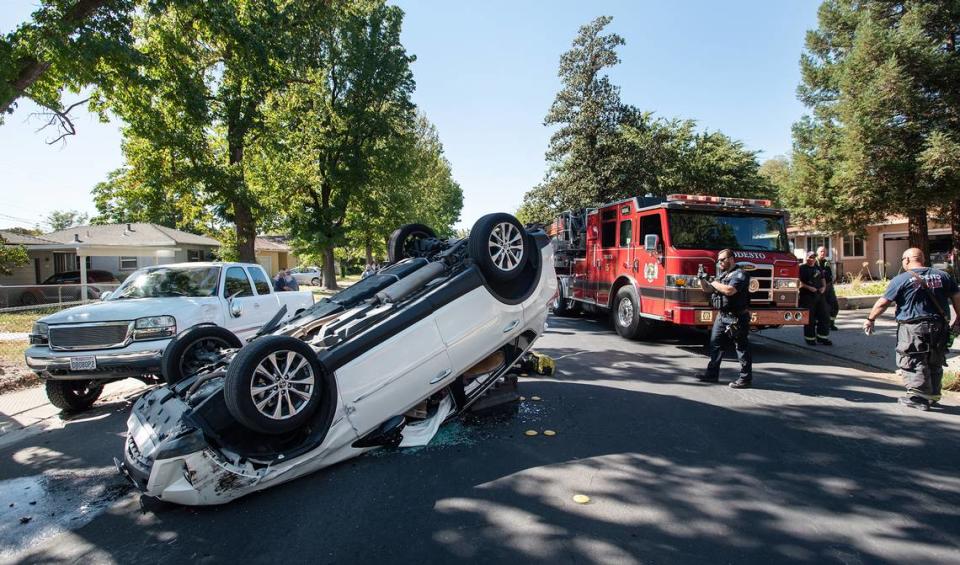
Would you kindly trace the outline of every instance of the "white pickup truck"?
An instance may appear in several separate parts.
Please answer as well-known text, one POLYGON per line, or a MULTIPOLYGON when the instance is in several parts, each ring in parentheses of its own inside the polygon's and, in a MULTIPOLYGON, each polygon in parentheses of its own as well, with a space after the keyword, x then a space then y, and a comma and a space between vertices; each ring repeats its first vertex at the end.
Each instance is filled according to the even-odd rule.
POLYGON ((39 319, 30 334, 31 345, 25 353, 26 364, 45 381, 47 394, 52 404, 64 410, 77 411, 89 408, 99 396, 106 382, 131 377, 150 383, 161 379, 175 381, 192 373, 213 359, 224 349, 239 347, 286 306, 284 318, 290 318, 314 304, 311 292, 275 292, 269 278, 259 265, 243 263, 182 263, 148 267, 132 273, 114 293, 105 293, 100 302, 70 308, 39 319))

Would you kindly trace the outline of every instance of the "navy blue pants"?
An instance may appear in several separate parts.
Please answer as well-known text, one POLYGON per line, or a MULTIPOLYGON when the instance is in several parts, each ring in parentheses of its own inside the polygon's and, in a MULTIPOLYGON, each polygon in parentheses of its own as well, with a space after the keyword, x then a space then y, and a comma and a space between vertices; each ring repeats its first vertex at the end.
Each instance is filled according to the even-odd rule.
POLYGON ((709 346, 710 358, 705 375, 710 378, 717 378, 719 374, 719 369, 725 350, 730 344, 734 345, 740 366, 740 378, 746 381, 752 381, 752 359, 748 337, 750 325, 750 312, 744 312, 738 315, 718 313, 711 331, 709 346), (735 322, 736 326, 735 332, 729 329, 735 322))

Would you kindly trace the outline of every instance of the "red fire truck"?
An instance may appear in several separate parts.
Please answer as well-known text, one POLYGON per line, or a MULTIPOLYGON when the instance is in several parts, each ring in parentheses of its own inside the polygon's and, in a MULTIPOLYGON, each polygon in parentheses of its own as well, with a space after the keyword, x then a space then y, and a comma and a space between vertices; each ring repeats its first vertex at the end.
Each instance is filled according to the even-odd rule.
POLYGON ((711 307, 708 294, 701 290, 697 275, 701 266, 708 275, 715 276, 717 255, 724 248, 732 249, 739 265, 751 274, 750 293, 751 324, 753 329, 805 324, 806 311, 798 307, 798 261, 788 247, 785 211, 771 208, 771 201, 764 200, 676 194, 665 198, 637 197, 607 204, 599 208, 564 213, 557 217, 548 230, 555 243, 555 263, 560 286, 553 310, 558 315, 571 315, 580 310, 611 312, 618 334, 632 339, 649 337, 659 324, 668 323, 692 326, 712 325, 716 313, 711 307))

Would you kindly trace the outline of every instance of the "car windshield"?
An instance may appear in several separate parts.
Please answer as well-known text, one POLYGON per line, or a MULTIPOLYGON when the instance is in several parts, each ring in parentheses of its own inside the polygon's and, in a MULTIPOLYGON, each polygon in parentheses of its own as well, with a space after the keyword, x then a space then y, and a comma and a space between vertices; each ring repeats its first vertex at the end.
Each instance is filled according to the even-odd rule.
POLYGON ((789 252, 784 219, 782 216, 754 216, 739 214, 672 210, 667 213, 672 246, 681 249, 707 249, 716 250, 728 248, 732 249, 789 252))
POLYGON ((216 295, 220 276, 220 267, 198 267, 156 267, 137 271, 128 277, 115 293, 112 299, 172 297, 176 296, 207 297, 216 295))

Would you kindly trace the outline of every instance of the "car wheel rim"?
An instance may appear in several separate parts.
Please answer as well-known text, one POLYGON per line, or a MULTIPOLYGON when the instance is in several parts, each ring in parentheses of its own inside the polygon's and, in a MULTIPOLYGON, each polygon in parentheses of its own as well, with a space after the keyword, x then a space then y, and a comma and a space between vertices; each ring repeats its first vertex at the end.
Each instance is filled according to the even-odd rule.
POLYGON ((629 298, 624 298, 620 303, 618 307, 618 321, 622 327, 628 327, 632 324, 634 315, 634 310, 632 302, 629 298))
POLYGON ((185 352, 181 361, 180 368, 181 375, 185 377, 194 374, 206 365, 213 363, 219 358, 223 350, 229 348, 229 344, 224 340, 220 338, 211 337, 198 340, 189 346, 185 352))
POLYGON ((491 259, 494 265, 502 271, 507 272, 514 270, 520 265, 523 257, 524 250, 522 234, 516 226, 509 222, 503 222, 496 225, 492 231, 488 241, 488 246, 491 259))
POLYGON ((304 356, 294 351, 284 350, 269 354, 256 367, 250 387, 251 398, 257 411, 265 417, 275 420, 286 420, 300 413, 305 409, 311 398, 315 384, 315 376, 312 366, 304 356))

